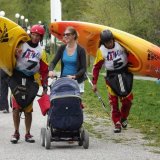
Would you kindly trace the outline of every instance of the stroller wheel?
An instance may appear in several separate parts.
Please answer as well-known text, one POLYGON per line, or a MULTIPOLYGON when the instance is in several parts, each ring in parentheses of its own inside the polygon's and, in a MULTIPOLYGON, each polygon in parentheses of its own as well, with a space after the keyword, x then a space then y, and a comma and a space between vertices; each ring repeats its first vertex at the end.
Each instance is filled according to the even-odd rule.
POLYGON ((80 128, 80 139, 78 143, 79 146, 82 146, 83 144, 84 132, 84 128, 82 128, 84 127, 80 128))
POLYGON ((50 129, 46 129, 45 138, 45 147, 46 149, 50 149, 51 143, 51 133, 50 129))
POLYGON ((45 144, 45 135, 46 129, 45 128, 41 128, 40 141, 41 144, 44 148, 45 144))
POLYGON ((79 147, 80 146, 84 145, 83 144, 83 140, 79 139, 81 140, 78 142, 79 147))
POLYGON ((88 149, 89 145, 89 135, 87 131, 85 130, 84 129, 83 136, 83 145, 84 149, 88 149))

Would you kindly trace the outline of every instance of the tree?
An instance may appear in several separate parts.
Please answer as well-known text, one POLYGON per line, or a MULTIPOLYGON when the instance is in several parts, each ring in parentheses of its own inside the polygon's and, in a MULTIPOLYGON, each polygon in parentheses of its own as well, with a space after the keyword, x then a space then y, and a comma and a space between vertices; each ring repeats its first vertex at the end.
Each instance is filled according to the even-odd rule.
POLYGON ((62 17, 62 19, 65 20, 81 20, 82 15, 82 11, 87 7, 86 5, 87 1, 85 0, 78 1, 76 0, 68 1, 70 0, 61 0, 62 6, 62 14, 63 12, 62 17))
POLYGON ((159 37, 157 37, 155 33, 159 33, 159 26, 160 14, 159 16, 160 8, 160 1, 158 0, 147 0, 100 0, 102 1, 97 0, 91 1, 93 0, 88 0, 87 3, 88 8, 84 11, 82 11, 83 19, 85 21, 101 24, 109 26, 125 31, 143 38, 154 43, 158 43, 159 41, 159 37))
POLYGON ((18 13, 21 15, 24 15, 25 18, 28 18, 29 22, 32 24, 38 23, 39 20, 43 21, 41 22, 46 22, 48 25, 50 22, 50 0, 39 0, 37 4, 37 1, 35 0, 11 0, 13 1, 7 0, 1 0, 1 2, 0 6, 6 13, 6 17, 14 21, 16 21, 15 14, 18 13))
POLYGON ((26 18, 27 17, 30 21, 31 25, 34 24, 38 23, 39 20, 43 21, 41 22, 49 23, 50 21, 50 2, 49 0, 45 1, 47 0, 38 0, 38 2, 37 4, 37 0, 21 0, 20 7, 21 5, 20 9, 21 8, 20 12, 24 14, 26 18))
MULTIPOLYGON (((159 44, 160 42, 159 38, 160 32, 160 22, 159 24, 160 18, 160 0, 93 0, 79 0, 81 1, 73 0, 61 0, 62 6, 62 20, 70 20, 85 21, 105 25, 119 29, 125 31, 143 38, 154 43, 159 44)), ((27 18, 28 18, 30 23, 33 24, 38 23, 39 19, 46 24, 50 24, 50 0, 39 0, 37 4, 37 0, 2 0, 0 5, 6 13, 6 16, 16 22, 15 14, 18 13, 23 14, 27 18)))

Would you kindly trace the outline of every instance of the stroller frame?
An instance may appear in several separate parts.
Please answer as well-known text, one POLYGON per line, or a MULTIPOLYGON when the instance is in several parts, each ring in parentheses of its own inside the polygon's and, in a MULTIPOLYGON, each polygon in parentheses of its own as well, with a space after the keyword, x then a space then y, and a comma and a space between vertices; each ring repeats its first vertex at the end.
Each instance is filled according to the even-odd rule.
MULTIPOLYGON (((78 142, 79 147, 80 146, 83 146, 84 149, 88 149, 89 145, 89 135, 88 133, 83 126, 83 124, 79 125, 79 127, 74 129, 66 129, 54 127, 54 123, 53 122, 51 123, 52 114, 51 112, 57 107, 57 108, 60 106, 55 106, 51 105, 50 112, 48 112, 47 121, 47 123, 46 128, 41 128, 40 141, 41 139, 41 145, 47 149, 50 149, 51 145, 51 142, 58 142, 69 141, 73 141, 78 142), (54 106, 55 108, 53 108, 54 106)), ((53 98, 51 98, 51 104, 55 102, 56 101, 60 101, 60 103, 62 99, 66 99, 72 104, 72 100, 73 98, 78 99, 78 102, 81 102, 81 97, 76 95, 72 95, 70 94, 68 95, 63 95, 49 96, 53 98)), ((74 81, 75 84, 75 81, 73 80, 69 81, 72 82, 74 81)), ((81 108, 80 109, 82 112, 83 115, 83 112, 81 108)), ((63 106, 64 106, 64 104, 60 105, 63 106)), ((66 112, 67 114, 70 112, 66 112)), ((67 79, 62 78, 65 80, 67 79)), ((72 108, 73 106, 71 105, 72 108)), ((74 107, 77 107, 79 106, 77 106, 74 107)))

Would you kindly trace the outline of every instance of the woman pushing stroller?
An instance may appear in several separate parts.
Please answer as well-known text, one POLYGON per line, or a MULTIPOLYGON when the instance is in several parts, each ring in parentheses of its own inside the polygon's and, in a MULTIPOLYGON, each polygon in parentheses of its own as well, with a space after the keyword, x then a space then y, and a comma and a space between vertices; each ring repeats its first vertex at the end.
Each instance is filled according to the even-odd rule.
POLYGON ((77 42, 78 38, 78 34, 76 30, 72 27, 67 27, 64 33, 63 37, 66 44, 60 46, 56 54, 49 67, 49 77, 51 77, 55 76, 55 72, 54 74, 53 70, 56 66, 56 65, 60 59, 61 61, 61 77, 67 77, 72 79, 77 80, 80 90, 81 93, 85 92, 84 91, 84 81, 86 78, 85 74, 86 70, 86 54, 84 48, 81 47, 77 42))

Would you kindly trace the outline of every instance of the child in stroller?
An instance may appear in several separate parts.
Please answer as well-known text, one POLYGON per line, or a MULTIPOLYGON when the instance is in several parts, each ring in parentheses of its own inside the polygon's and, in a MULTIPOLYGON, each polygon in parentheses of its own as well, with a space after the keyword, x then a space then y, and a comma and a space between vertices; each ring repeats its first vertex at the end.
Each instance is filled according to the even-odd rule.
POLYGON ((77 141, 79 146, 83 146, 86 150, 89 146, 89 137, 88 132, 84 129, 82 125, 83 123, 83 111, 81 107, 81 101, 80 92, 78 84, 75 80, 70 79, 66 77, 64 77, 55 81, 55 83, 51 84, 50 91, 50 100, 51 104, 50 108, 48 112, 47 123, 47 127, 45 128, 41 128, 41 145, 46 147, 44 148, 49 149, 50 149, 51 143, 53 141, 77 141))

